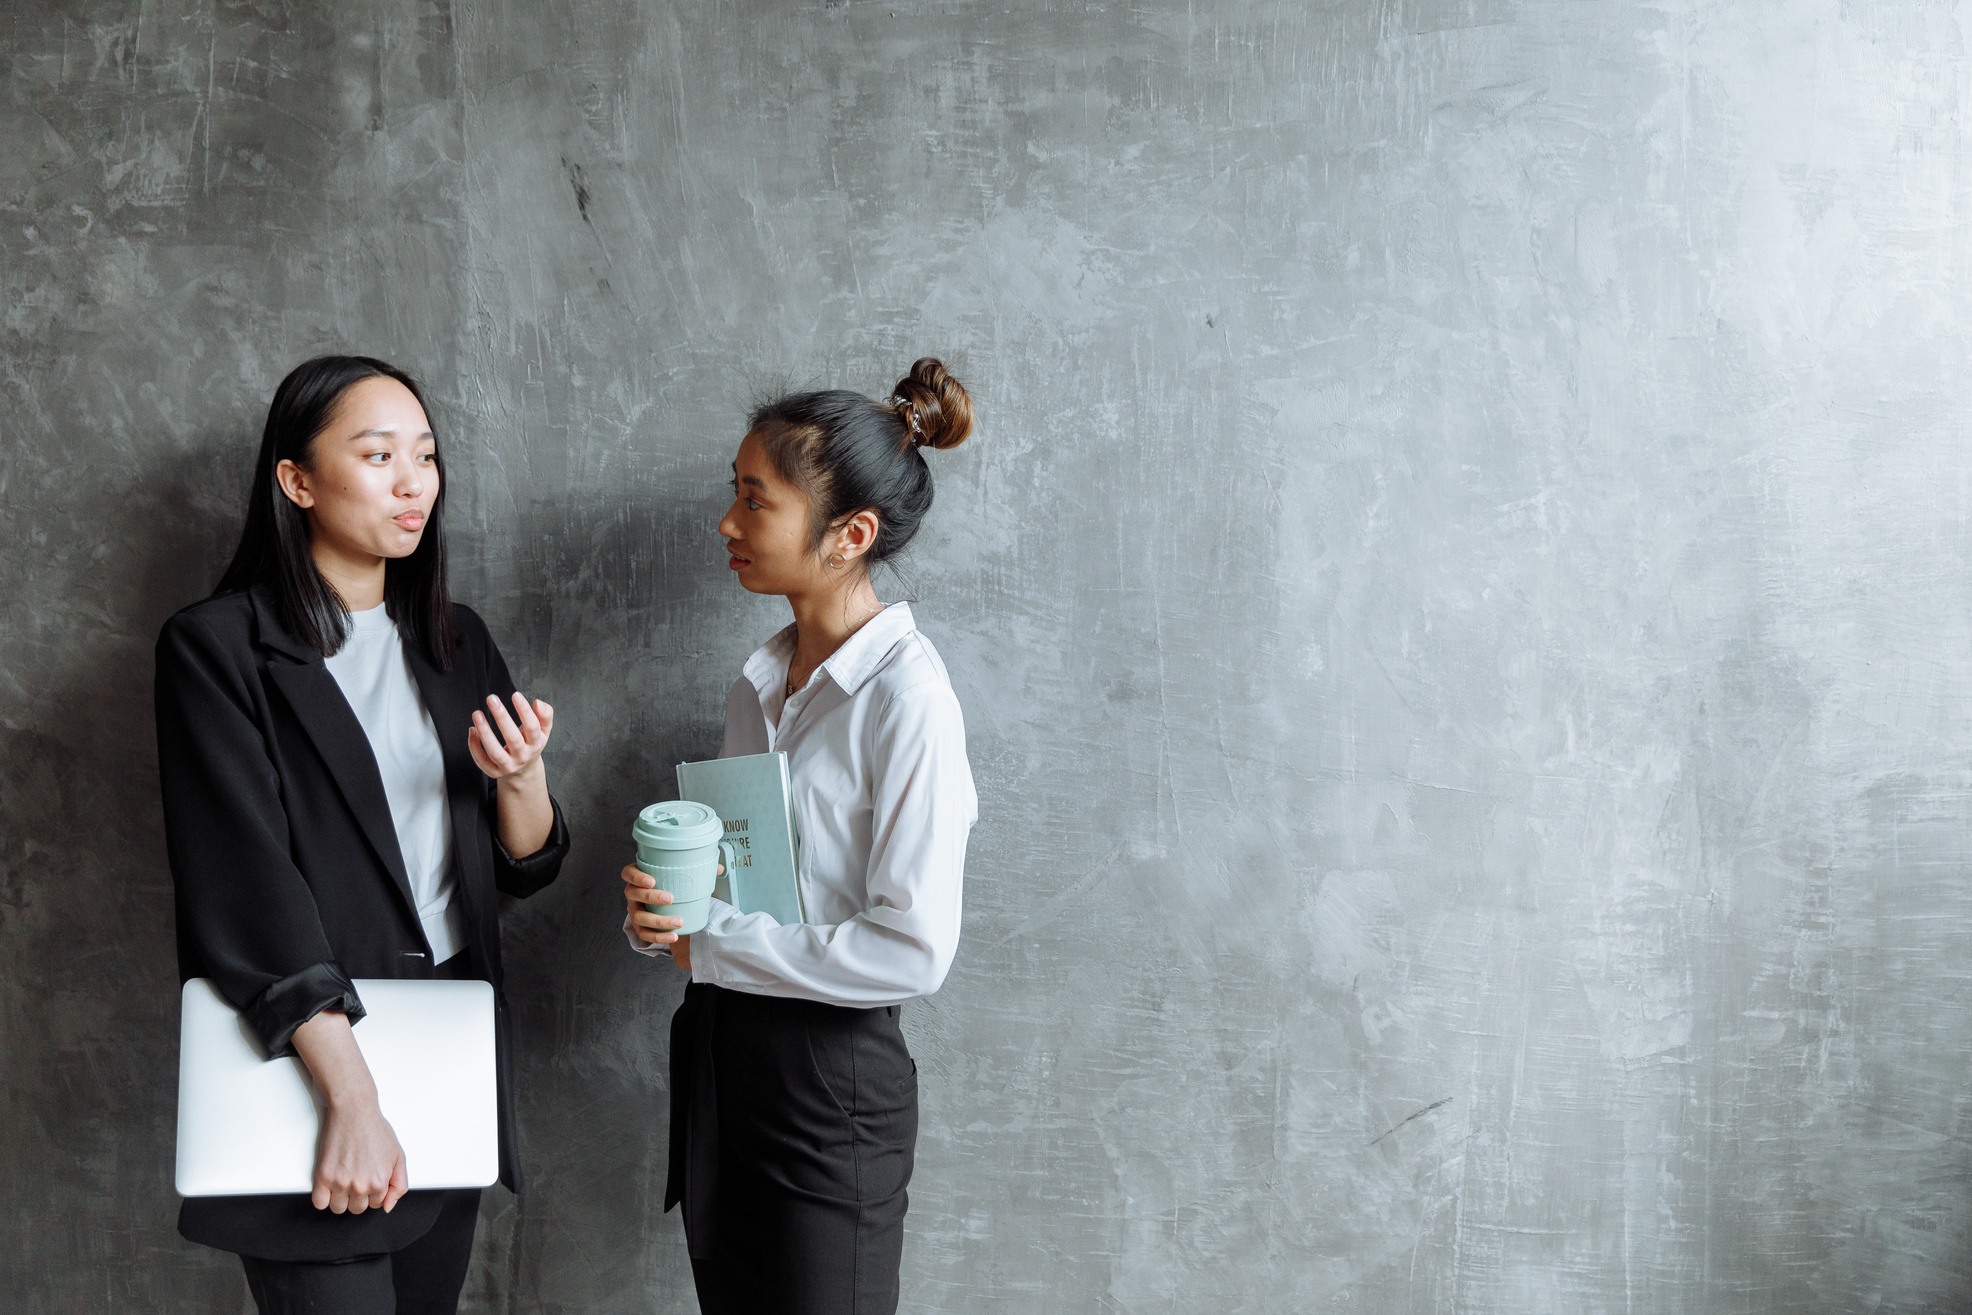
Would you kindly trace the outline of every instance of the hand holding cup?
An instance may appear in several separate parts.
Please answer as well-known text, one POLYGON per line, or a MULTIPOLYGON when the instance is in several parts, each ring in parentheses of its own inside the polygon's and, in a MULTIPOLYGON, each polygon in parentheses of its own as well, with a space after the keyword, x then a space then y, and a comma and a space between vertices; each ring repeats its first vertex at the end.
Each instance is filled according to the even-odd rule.
MULTIPOLYGON (((653 804, 640 811, 631 832, 638 850, 635 868, 652 878, 651 891, 668 893, 668 899, 647 898, 647 904, 669 906, 661 912, 673 921, 665 927, 688 935, 705 927, 718 875, 734 864, 734 846, 724 838, 725 823, 709 806, 695 801, 681 800, 653 804)), ((659 913, 654 907, 646 912, 659 913)))
POLYGON ((648 945, 674 945, 680 938, 677 929, 683 925, 683 918, 650 911, 649 905, 668 905, 674 901, 670 892, 655 889, 655 879, 632 863, 625 866, 621 872, 630 922, 637 937, 648 945))
MULTIPOLYGON (((674 901, 670 892, 655 889, 655 879, 633 864, 625 865, 621 873, 630 923, 638 938, 647 944, 672 946, 672 959, 684 971, 691 972, 690 937, 676 931, 684 923, 682 918, 650 911, 650 905, 668 905, 674 901)), ((726 873, 725 865, 720 863, 717 870, 720 876, 726 873)))

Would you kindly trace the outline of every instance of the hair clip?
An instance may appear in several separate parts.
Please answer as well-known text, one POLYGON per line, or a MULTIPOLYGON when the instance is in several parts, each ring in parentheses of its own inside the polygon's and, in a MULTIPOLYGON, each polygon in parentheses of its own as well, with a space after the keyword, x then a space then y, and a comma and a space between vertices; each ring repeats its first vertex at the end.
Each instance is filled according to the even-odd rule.
POLYGON ((899 410, 903 417, 907 422, 911 438, 910 446, 915 447, 922 446, 926 441, 922 434, 918 415, 915 406, 909 399, 894 395, 887 399, 888 404, 899 410))

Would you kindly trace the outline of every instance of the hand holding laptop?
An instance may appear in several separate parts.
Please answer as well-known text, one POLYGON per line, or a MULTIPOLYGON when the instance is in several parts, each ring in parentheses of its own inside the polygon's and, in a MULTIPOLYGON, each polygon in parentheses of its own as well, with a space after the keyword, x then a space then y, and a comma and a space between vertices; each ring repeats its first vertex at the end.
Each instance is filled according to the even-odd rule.
POLYGON ((483 980, 353 979, 367 1013, 353 1028, 343 1013, 320 1013, 294 1033, 295 1057, 268 1059, 234 1007, 205 979, 194 978, 182 991, 178 1138, 175 1184, 183 1197, 306 1193, 317 1210, 350 1213, 393 1208, 408 1189, 482 1188, 499 1178, 496 1006, 492 986, 483 980))
POLYGON ((395 1133, 380 1111, 376 1086, 344 1013, 323 1011, 296 1030, 293 1043, 327 1105, 325 1123, 314 1171, 311 1198, 314 1209, 359 1215, 371 1207, 390 1212, 409 1188, 405 1157, 395 1133))

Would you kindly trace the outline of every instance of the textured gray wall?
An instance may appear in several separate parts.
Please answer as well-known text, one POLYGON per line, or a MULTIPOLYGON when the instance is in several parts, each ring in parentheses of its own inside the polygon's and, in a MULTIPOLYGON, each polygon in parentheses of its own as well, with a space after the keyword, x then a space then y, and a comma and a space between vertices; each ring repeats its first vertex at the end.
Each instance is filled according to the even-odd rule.
POLYGON ((905 1307, 942 1312, 1939 1310, 1972 1301, 1972 586, 1972 462, 1962 438, 1972 177, 1965 6, 1511 0, 1013 5, 223 0, 12 0, 0 135, 1 471, 0 1062, 8 1310, 238 1309, 237 1271, 172 1231, 174 972, 149 719, 150 644, 161 619, 208 588, 234 532, 265 398, 299 358, 338 347, 393 356, 430 379, 453 461, 457 592, 485 612, 522 679, 561 710, 551 768, 580 840, 559 886, 507 912, 531 1191, 490 1196, 470 1290, 474 1311, 690 1311, 678 1219, 660 1215, 665 1021, 680 985, 621 946, 613 876, 632 807, 671 790, 670 763, 714 747, 722 688, 781 615, 727 581, 712 532, 746 400, 780 382, 884 389, 919 352, 942 354, 974 388, 985 422, 974 444, 936 459, 940 505, 903 578, 962 693, 981 793, 963 951, 945 991, 906 1016, 925 1079, 905 1307))

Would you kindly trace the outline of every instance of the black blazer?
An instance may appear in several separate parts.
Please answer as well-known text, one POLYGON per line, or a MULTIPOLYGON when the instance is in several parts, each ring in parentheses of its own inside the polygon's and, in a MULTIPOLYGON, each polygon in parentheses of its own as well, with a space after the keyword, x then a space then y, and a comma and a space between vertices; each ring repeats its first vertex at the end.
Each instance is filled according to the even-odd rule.
MULTIPOLYGON (((351 978, 431 978, 435 966, 416 911, 378 769, 365 733, 318 652, 285 631, 270 597, 259 589, 216 596, 180 611, 165 624, 157 645, 155 690, 160 780, 174 888, 180 978, 209 977, 271 1055, 293 1054, 293 1031, 323 1009, 344 1010, 355 1023, 364 1012, 351 978)), ((453 607, 459 642, 452 671, 440 673, 416 644, 406 644, 409 666, 439 733, 448 787, 457 895, 466 918, 470 976, 492 983, 498 1003, 501 1181, 517 1187, 496 892, 526 897, 555 880, 569 844, 559 803, 549 841, 539 852, 514 860, 497 841, 495 786, 473 763, 465 742, 471 716, 490 694, 509 698, 515 684, 480 618, 465 606, 453 607)), ((435 1218, 441 1194, 412 1191, 392 1211, 340 1216, 314 1209, 306 1196, 188 1197, 181 1208, 179 1231, 193 1242, 275 1260, 333 1260, 394 1250, 424 1234, 435 1218)))

